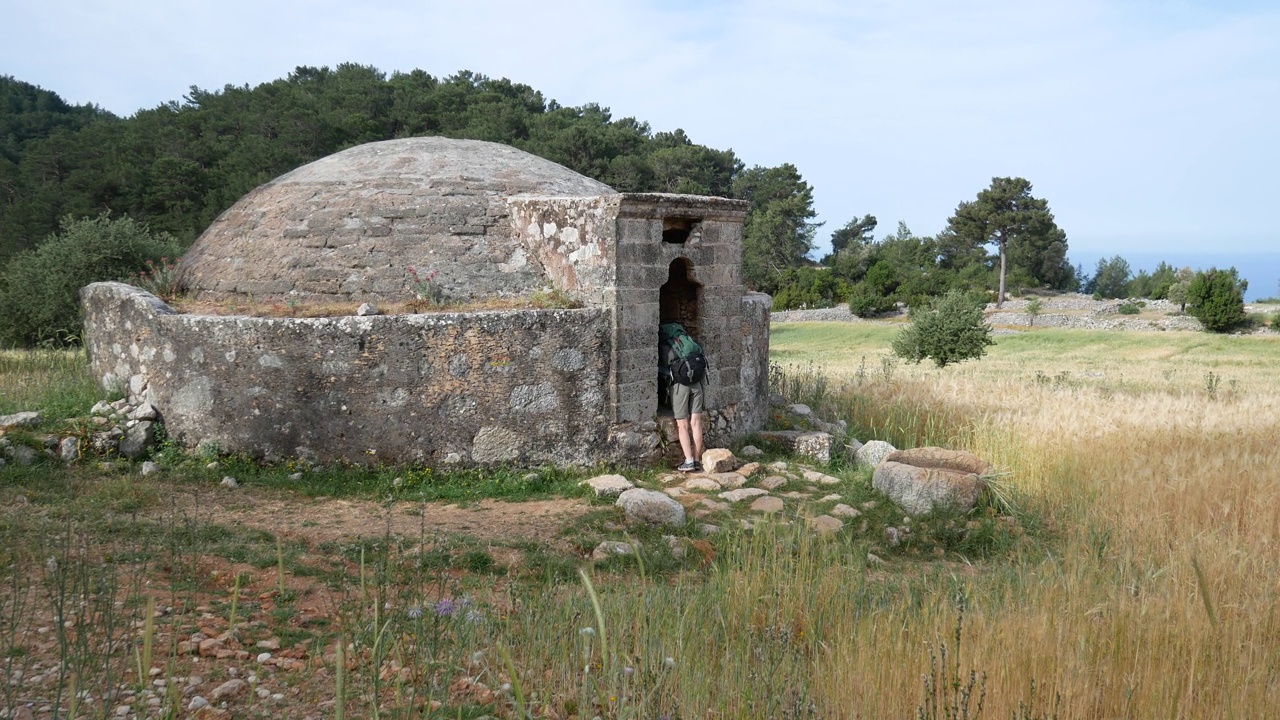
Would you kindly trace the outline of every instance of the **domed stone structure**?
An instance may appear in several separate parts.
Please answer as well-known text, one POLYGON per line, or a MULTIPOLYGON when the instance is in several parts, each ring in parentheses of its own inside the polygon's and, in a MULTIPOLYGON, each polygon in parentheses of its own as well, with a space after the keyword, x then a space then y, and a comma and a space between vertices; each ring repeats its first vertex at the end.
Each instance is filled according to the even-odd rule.
POLYGON ((675 433, 657 379, 659 323, 680 320, 701 343, 708 358, 709 441, 723 442, 763 428, 768 410, 769 296, 745 292, 742 280, 743 201, 685 195, 621 193, 546 160, 491 142, 416 138, 367 144, 309 164, 255 190, 217 219, 180 262, 181 281, 194 296, 323 299, 353 314, 319 318, 229 317, 180 314, 147 292, 119 283, 98 283, 84 288, 85 338, 94 373, 108 387, 127 388, 134 402, 154 405, 175 441, 274 458, 437 465, 584 463, 654 459, 675 433), (581 301, 581 308, 354 316, 361 301, 406 299, 413 291, 408 268, 432 272, 448 299, 466 300, 552 289, 581 301))
POLYGON ((421 137, 370 143, 345 150, 296 169, 252 191, 215 220, 182 259, 178 283, 196 297, 252 296, 259 298, 288 295, 320 300, 408 299, 413 288, 410 270, 438 272, 433 282, 448 299, 459 300, 530 293, 549 284, 542 267, 530 260, 514 233, 506 200, 513 197, 596 197, 616 194, 611 188, 557 164, 509 146, 482 141, 421 137))

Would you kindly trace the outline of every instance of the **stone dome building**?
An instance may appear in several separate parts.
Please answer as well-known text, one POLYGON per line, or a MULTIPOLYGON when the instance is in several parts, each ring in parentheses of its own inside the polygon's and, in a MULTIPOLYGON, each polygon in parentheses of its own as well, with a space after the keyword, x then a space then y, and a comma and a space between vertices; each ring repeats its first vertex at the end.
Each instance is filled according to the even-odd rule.
POLYGON ((324 300, 406 299, 413 285, 408 268, 437 271, 434 281, 448 299, 463 300, 527 293, 548 285, 544 269, 530 260, 513 227, 508 198, 527 196, 573 198, 617 195, 611 188, 557 164, 506 145, 480 141, 422 137, 370 143, 345 150, 296 169, 252 191, 214 221, 181 260, 179 282, 196 297, 252 296, 259 298, 288 295, 324 300))
POLYGON ((744 291, 742 280, 743 201, 685 195, 620 193, 554 163, 497 143, 437 138, 415 138, 365 144, 303 166, 253 191, 214 221, 180 262, 180 282, 195 297, 303 298, 342 303, 406 299, 415 292, 411 271, 437 273, 433 281, 449 300, 466 301, 555 289, 580 301, 582 308, 307 318, 222 317, 181 314, 137 288, 117 283, 97 283, 82 290, 87 346, 99 380, 157 408, 172 439, 274 458, 461 465, 572 463, 654 459, 671 428, 657 384, 658 323, 681 320, 701 342, 710 361, 711 440, 722 442, 763 428, 767 413, 769 297, 744 291))

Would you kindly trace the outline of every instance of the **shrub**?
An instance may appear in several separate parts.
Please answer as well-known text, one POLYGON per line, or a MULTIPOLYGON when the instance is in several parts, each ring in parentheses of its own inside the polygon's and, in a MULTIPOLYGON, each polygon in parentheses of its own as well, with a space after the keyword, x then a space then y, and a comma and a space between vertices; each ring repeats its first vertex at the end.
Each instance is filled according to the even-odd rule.
POLYGON ((1134 315, 1139 314, 1141 310, 1141 306, 1139 303, 1129 302, 1119 304, 1118 309, 1118 313, 1126 315, 1134 315))
POLYGON ((850 312, 859 317, 870 317, 880 313, 886 312, 894 307, 894 300, 890 297, 882 296, 864 285, 860 284, 850 292, 848 300, 850 312))
POLYGON ((178 253, 177 242, 166 233, 152 233, 146 225, 127 217, 112 219, 106 212, 96 218, 73 219, 68 216, 62 220, 61 230, 34 249, 19 254, 11 260, 0 278, 0 341, 24 345, 47 344, 63 345, 77 343, 82 327, 78 295, 80 288, 92 282, 127 279, 132 273, 146 273, 153 270, 155 261, 178 253))
POLYGON ((1188 311, 1201 322, 1205 329, 1214 332, 1225 332, 1244 323, 1247 318, 1244 311, 1243 294, 1248 283, 1239 278, 1236 269, 1222 270, 1212 268, 1208 271, 1198 273, 1188 287, 1187 294, 1188 311))
POLYGON ((911 311, 912 323, 901 331, 892 343, 893 353, 916 364, 927 358, 932 359, 939 368, 968 359, 979 358, 985 354, 986 347, 993 344, 990 326, 986 324, 983 311, 984 303, 981 297, 953 289, 924 308, 911 311))

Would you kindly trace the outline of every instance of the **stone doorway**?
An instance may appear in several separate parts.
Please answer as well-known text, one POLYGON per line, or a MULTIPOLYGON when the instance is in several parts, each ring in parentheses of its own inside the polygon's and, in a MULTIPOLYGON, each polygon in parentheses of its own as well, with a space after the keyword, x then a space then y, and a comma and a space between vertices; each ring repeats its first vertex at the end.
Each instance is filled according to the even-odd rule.
MULTIPOLYGON (((700 302, 702 285, 697 282, 692 262, 686 258, 677 258, 670 263, 667 282, 660 287, 659 312, 660 323, 679 322, 696 341, 702 343, 700 315, 700 302)), ((671 409, 669 394, 664 382, 660 378, 658 387, 659 415, 670 415, 671 409)), ((659 363, 661 358, 659 348, 659 363)))

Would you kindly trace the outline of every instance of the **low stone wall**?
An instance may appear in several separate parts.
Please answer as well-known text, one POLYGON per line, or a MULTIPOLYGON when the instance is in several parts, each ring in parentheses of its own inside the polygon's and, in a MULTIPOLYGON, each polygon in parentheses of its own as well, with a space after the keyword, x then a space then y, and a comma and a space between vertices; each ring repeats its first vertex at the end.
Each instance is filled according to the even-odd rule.
POLYGON ((608 309, 548 310, 322 318, 267 318, 182 315, 143 290, 119 283, 96 283, 82 290, 87 344, 93 371, 105 386, 127 387, 132 397, 156 406, 170 436, 186 446, 210 444, 225 452, 242 452, 269 459, 294 457, 323 462, 489 465, 580 464, 611 460, 639 460, 656 446, 655 426, 632 430, 609 426, 608 385, 611 357, 611 315, 608 309))

